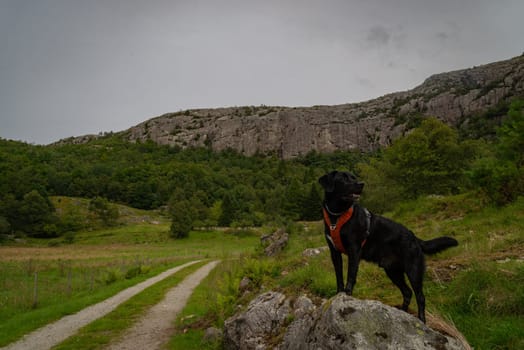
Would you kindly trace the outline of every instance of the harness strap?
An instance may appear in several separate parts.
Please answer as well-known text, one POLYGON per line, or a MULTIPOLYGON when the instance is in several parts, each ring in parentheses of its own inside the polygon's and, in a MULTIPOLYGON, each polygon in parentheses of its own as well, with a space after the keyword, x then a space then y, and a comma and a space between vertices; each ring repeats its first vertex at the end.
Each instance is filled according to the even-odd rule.
POLYGON ((332 224, 328 213, 325 207, 323 210, 324 220, 330 231, 330 237, 335 247, 338 251, 347 255, 346 249, 344 247, 342 243, 340 232, 343 225, 351 219, 353 212, 353 206, 352 206, 340 216, 334 224, 332 224))
MULTIPOLYGON (((330 234, 329 236, 330 240, 338 251, 347 255, 348 254, 345 248, 342 243, 341 234, 341 229, 345 223, 347 223, 351 218, 353 214, 353 205, 348 210, 342 213, 333 225, 328 212, 324 206, 323 210, 324 222, 328 226, 330 234)), ((366 217, 366 238, 362 241, 361 246, 362 247, 364 246, 367 240, 367 236, 369 236, 370 223, 371 215, 367 209, 365 209, 366 217)))
POLYGON ((367 238, 370 234, 371 222, 371 214, 368 209, 364 208, 362 209, 364 210, 366 217, 366 237, 361 244, 361 246, 362 248, 365 244, 367 240, 367 238))

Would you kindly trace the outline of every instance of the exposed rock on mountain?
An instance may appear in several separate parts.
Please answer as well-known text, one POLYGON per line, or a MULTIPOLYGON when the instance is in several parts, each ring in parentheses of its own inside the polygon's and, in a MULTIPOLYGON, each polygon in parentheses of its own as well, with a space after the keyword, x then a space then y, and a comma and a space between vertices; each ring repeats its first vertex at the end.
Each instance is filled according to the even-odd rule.
MULTIPOLYGON (((157 143, 181 147, 206 146, 218 151, 230 148, 248 155, 274 153, 286 159, 306 154, 311 151, 330 152, 337 150, 360 150, 366 152, 385 146, 411 128, 421 117, 434 116, 451 125, 456 127, 516 96, 524 97, 524 55, 512 59, 471 68, 431 76, 421 85, 409 91, 393 93, 366 102, 331 106, 295 107, 284 107, 254 106, 211 109, 198 109, 166 114, 146 121, 121 133, 127 139, 132 142, 151 140, 157 143)), ((69 139, 68 142, 85 142, 88 137, 69 139)))
POLYGON ((431 329, 409 314, 376 301, 365 301, 356 299, 341 293, 318 307, 306 296, 301 296, 293 301, 281 293, 269 292, 260 295, 251 302, 246 310, 226 320, 224 328, 224 348, 229 349, 290 349, 316 349, 437 349, 442 350, 451 349, 462 350, 469 346, 431 329))

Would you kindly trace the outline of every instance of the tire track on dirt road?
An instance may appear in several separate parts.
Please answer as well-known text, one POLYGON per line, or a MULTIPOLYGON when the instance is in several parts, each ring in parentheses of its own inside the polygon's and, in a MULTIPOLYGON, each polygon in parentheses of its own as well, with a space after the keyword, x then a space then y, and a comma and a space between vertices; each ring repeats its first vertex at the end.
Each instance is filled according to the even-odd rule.
POLYGON ((173 332, 173 324, 177 315, 185 306, 195 287, 215 268, 219 261, 214 261, 209 263, 187 277, 176 286, 167 292, 163 300, 154 306, 120 338, 120 341, 114 343, 107 348, 110 350, 128 350, 145 349, 150 350, 161 349, 168 341, 173 332))
MULTIPOLYGON (((128 288, 105 300, 96 304, 90 306, 80 311, 75 314, 66 316, 54 322, 40 328, 26 335, 19 340, 1 348, 1 350, 23 350, 32 349, 47 350, 58 344, 76 333, 81 328, 114 310, 121 304, 150 286, 193 264, 200 262, 202 260, 196 260, 167 270, 134 286, 128 288)), ((214 267, 219 262, 215 261, 203 266, 206 267, 211 265, 214 267)), ((201 270, 203 268, 188 276, 181 284, 201 270)))

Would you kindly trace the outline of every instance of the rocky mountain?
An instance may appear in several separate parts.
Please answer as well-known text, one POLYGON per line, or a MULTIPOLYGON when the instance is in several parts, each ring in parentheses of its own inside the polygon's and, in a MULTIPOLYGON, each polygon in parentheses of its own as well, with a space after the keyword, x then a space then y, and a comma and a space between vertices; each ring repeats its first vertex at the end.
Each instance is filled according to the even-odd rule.
MULTIPOLYGON (((132 142, 151 140, 160 144, 183 147, 205 146, 217 151, 230 148, 248 155, 274 153, 285 159, 307 154, 311 151, 328 152, 339 150, 360 150, 366 152, 389 145, 392 141, 414 126, 423 117, 434 116, 454 127, 466 125, 473 119, 496 109, 514 97, 524 97, 524 55, 511 59, 462 70, 434 75, 425 80, 422 84, 409 91, 392 93, 366 102, 327 106, 299 107, 252 106, 208 109, 197 109, 163 115, 146 121, 118 134, 132 142)), ((97 136, 86 136, 59 141, 78 143, 85 142, 97 136)))

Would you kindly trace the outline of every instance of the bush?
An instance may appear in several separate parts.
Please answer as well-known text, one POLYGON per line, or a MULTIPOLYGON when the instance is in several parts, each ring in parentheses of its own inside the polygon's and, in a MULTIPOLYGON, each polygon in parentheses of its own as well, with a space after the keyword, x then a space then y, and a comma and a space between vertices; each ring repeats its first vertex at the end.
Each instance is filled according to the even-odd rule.
POLYGON ((127 279, 131 279, 139 275, 140 275, 141 271, 141 267, 140 266, 136 266, 128 269, 125 275, 126 280, 127 279))
POLYGON ((513 201, 520 196, 524 195, 524 101, 519 100, 512 103, 507 118, 502 125, 497 131, 499 142, 495 145, 494 156, 487 158, 478 160, 474 165, 470 173, 471 181, 476 184, 487 197, 497 204, 502 205, 513 201))
POLYGON ((472 181, 479 186, 484 195, 498 205, 502 205, 512 201, 522 194, 522 178, 524 174, 521 169, 518 169, 514 163, 508 161, 500 160, 496 158, 484 158, 477 161, 474 165, 470 173, 472 181), (519 192, 518 188, 521 188, 519 192))
POLYGON ((177 239, 186 238, 189 236, 189 232, 193 229, 192 207, 190 202, 185 200, 184 200, 173 203, 171 203, 170 208, 172 223, 171 221, 170 231, 171 237, 177 239))

